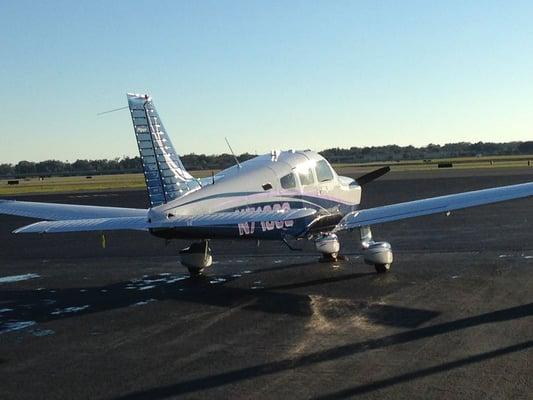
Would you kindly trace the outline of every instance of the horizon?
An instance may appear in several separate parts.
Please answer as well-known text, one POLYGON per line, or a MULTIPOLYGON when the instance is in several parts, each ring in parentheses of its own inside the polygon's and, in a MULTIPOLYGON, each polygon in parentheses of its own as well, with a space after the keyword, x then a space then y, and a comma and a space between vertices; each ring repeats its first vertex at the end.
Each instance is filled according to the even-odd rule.
POLYGON ((97 116, 97 113, 126 105, 126 92, 150 93, 179 154, 221 154, 226 148, 224 137, 228 137, 237 153, 265 153, 276 147, 318 149, 380 146, 390 143, 420 147, 430 143, 526 141, 533 136, 533 97, 531 93, 533 57, 531 53, 533 4, 528 1, 468 3, 456 1, 430 5, 420 1, 374 3, 370 1, 308 2, 208 1, 199 3, 162 1, 155 4, 140 0, 111 3, 98 0, 88 3, 74 3, 63 0, 43 4, 26 1, 1 3, 0 83, 4 91, 3 132, 0 138, 0 163, 15 163, 21 160, 106 159, 138 155, 130 116, 127 111, 97 116), (151 11, 140 22, 136 10, 149 6, 151 11))
MULTIPOLYGON (((360 149, 373 148, 377 149, 395 146, 402 148, 412 147, 417 150, 428 148, 430 146, 439 146, 441 147, 465 144, 466 145, 475 145, 480 144, 487 145, 506 145, 520 143, 529 143, 533 149, 533 141, 526 141, 492 142, 454 142, 441 144, 435 143, 429 143, 425 145, 418 146, 406 145, 388 144, 376 146, 374 145, 366 146, 334 147, 326 148, 319 150, 312 150, 320 153, 335 150, 348 151, 355 148, 360 149)), ((130 159, 141 156, 137 150, 137 154, 117 156, 108 158, 81 158, 70 160, 52 159, 54 158, 38 160, 21 159, 16 162, 4 162, 0 159, 0 165, 10 165, 14 166, 21 162, 39 163, 51 161, 54 161, 71 164, 77 161, 99 161, 104 160, 106 161, 130 159)), ((190 152, 192 153, 178 153, 179 157, 186 157, 196 155, 196 156, 219 157, 223 155, 231 155, 231 152, 225 152, 215 153, 211 154, 190 152)), ((260 153, 243 152, 234 154, 238 157, 245 155, 249 155, 256 156, 269 153, 270 152, 260 153)), ((280 149, 283 151, 289 151, 291 150, 302 151, 305 149, 280 149)), ((502 153, 497 155, 514 155, 512 154, 502 153)), ((270 149, 273 150, 281 150, 279 149, 270 149)), ((494 154, 486 154, 490 155, 494 154)), ((446 157, 450 158, 454 157, 446 157)))

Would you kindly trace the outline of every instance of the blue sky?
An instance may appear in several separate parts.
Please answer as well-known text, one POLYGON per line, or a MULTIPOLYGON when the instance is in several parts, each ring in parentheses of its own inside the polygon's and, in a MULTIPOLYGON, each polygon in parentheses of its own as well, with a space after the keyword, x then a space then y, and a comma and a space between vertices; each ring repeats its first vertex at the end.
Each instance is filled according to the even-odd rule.
POLYGON ((416 145, 462 141, 504 141, 533 139, 533 1, 478 1, 185 1, 49 1, 45 2, 0 0, 0 83, 3 93, 0 163, 24 160, 106 158, 137 154, 129 112, 123 111, 96 117, 98 112, 126 105, 125 92, 150 92, 179 153, 219 153, 227 150, 223 137, 228 136, 236 152, 266 152, 274 148, 324 148, 391 144, 416 145))

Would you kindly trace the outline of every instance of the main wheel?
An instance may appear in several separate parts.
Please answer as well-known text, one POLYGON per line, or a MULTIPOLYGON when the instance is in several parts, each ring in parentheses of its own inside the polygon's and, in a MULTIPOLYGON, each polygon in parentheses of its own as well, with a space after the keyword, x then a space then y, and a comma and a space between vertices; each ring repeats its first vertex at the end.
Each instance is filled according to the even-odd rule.
POLYGON ((376 271, 379 274, 385 273, 389 271, 391 267, 391 264, 374 264, 376 271))

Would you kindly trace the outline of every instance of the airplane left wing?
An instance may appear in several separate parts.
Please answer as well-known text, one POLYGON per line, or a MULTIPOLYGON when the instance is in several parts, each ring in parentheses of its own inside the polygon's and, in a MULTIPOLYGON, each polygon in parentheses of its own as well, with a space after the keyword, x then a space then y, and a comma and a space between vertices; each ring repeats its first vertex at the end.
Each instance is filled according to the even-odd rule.
POLYGON ((113 207, 63 204, 17 201, 13 200, 0 200, 0 214, 4 214, 50 220, 70 220, 98 218, 135 217, 147 217, 148 209, 140 209, 113 207))
POLYGON ((211 227, 230 226, 248 222, 278 221, 293 220, 310 216, 316 213, 315 209, 301 209, 279 210, 267 212, 248 211, 222 212, 199 215, 177 215, 166 220, 150 222, 147 217, 127 217, 83 219, 51 221, 42 221, 25 226, 14 231, 14 233, 50 233, 73 232, 103 231, 114 230, 136 230, 165 229, 195 227, 211 227))
POLYGON ((349 213, 339 222, 334 231, 340 231, 404 219, 439 213, 443 213, 455 210, 499 202, 527 197, 533 195, 533 182, 520 184, 486 189, 412 201, 356 211, 349 213))

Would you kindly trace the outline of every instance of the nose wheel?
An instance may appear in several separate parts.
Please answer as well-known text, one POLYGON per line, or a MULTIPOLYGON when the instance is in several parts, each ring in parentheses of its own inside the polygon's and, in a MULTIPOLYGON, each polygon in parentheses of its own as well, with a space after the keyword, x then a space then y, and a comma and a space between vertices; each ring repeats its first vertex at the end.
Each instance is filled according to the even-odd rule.
POLYGON ((316 248, 322 255, 320 262, 335 262, 342 258, 342 256, 339 256, 340 247, 340 243, 338 238, 336 234, 332 233, 322 233, 315 237, 315 244, 316 248))

